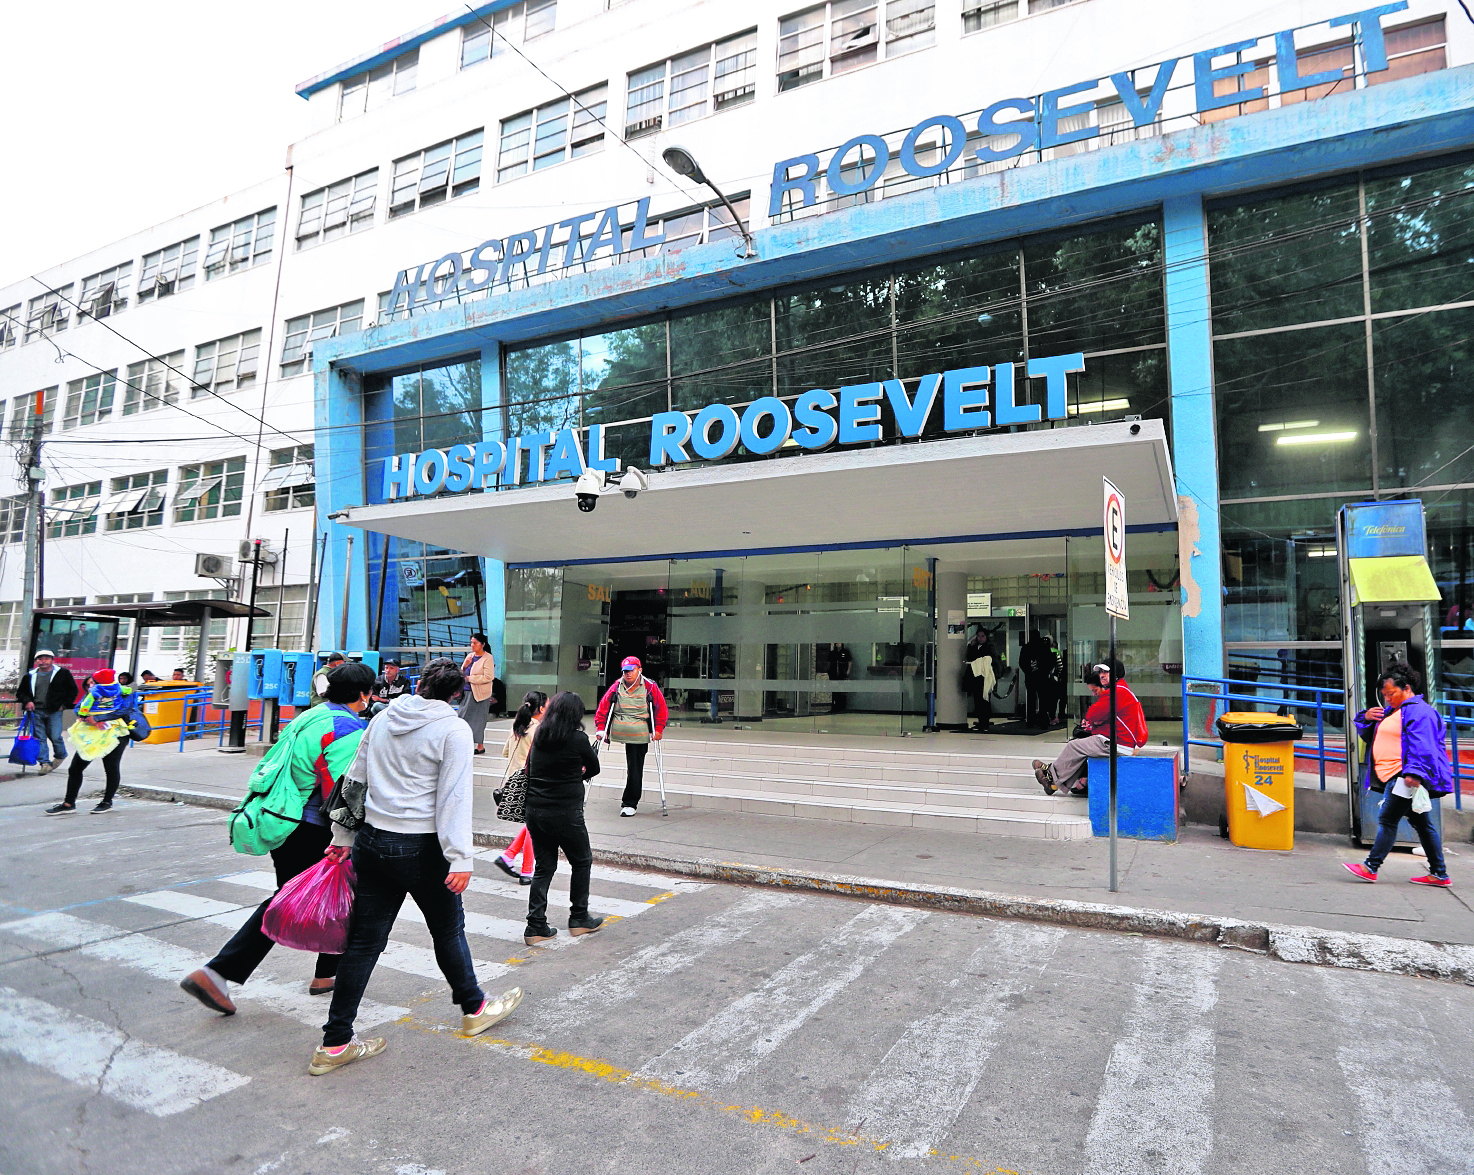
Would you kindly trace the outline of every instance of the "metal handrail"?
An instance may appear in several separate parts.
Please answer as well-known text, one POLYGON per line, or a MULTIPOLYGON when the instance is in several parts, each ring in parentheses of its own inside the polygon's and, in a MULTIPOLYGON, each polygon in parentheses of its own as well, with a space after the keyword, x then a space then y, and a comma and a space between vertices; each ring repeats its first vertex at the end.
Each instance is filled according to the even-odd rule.
POLYGON ((1318 763, 1320 790, 1326 790, 1326 763, 1347 763, 1346 748, 1327 747, 1325 739, 1325 717, 1328 712, 1345 715, 1344 701, 1328 702, 1321 695, 1344 698, 1342 687, 1282 686, 1224 678, 1183 675, 1182 680, 1182 702, 1185 775, 1189 773, 1191 745, 1222 749, 1222 739, 1193 738, 1189 708, 1189 698, 1209 699, 1215 702, 1237 701, 1314 712, 1316 723, 1316 737, 1314 745, 1298 741, 1295 745, 1295 757, 1315 759, 1318 763), (1314 701, 1304 701, 1289 694, 1316 694, 1314 701), (1189 683, 1213 686, 1211 690, 1189 690, 1189 683), (1271 696, 1277 691, 1284 696, 1271 696))
POLYGON ((1453 778, 1455 806, 1456 810, 1462 810, 1462 781, 1465 777, 1460 759, 1459 744, 1459 728, 1474 729, 1474 702, 1468 701, 1444 700, 1442 704, 1447 710, 1447 723, 1451 745, 1451 773, 1453 778), (1460 714, 1460 710, 1468 711, 1468 714, 1460 714))

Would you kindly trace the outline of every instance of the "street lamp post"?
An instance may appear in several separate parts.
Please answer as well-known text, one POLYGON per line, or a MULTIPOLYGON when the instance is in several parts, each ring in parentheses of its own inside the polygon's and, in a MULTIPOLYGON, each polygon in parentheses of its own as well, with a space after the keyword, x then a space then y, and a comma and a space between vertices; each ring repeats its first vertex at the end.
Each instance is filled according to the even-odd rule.
POLYGON ((757 256, 752 237, 727 196, 706 176, 697 162, 689 151, 679 146, 669 146, 662 153, 662 159, 673 172, 709 187, 719 198, 728 211, 743 239, 743 249, 737 254, 745 259, 757 256))

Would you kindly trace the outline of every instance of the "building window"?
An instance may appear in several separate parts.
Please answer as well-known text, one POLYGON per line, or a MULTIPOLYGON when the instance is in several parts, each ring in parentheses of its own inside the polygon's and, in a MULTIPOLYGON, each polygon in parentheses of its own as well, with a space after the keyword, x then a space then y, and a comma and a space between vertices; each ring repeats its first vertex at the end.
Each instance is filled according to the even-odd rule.
POLYGON ((81 287, 80 302, 82 312, 95 319, 105 318, 126 308, 128 303, 127 292, 132 273, 132 260, 83 279, 81 287))
POLYGON ((230 460, 184 466, 180 471, 179 487, 175 499, 175 523, 239 516, 243 494, 245 457, 230 460))
POLYGON ((497 181, 510 179, 602 149, 607 108, 607 83, 576 93, 571 101, 565 98, 502 121, 497 170, 497 181))
POLYGON ((265 498, 264 509, 268 512, 276 512, 290 509, 312 507, 315 502, 315 482, 313 464, 313 446, 309 444, 272 451, 269 467, 262 481, 265 498))
MULTIPOLYGON (((658 226, 650 231, 665 233, 664 251, 678 250, 687 246, 711 242, 740 234, 740 230, 733 225, 731 215, 722 204, 716 203, 676 211, 663 217, 658 226)), ((740 218, 746 221, 749 211, 749 192, 740 192, 730 199, 740 218)))
MULTIPOLYGON (((199 628, 195 626, 167 626, 159 629, 159 636, 154 650, 159 653, 177 653, 185 655, 181 659, 192 659, 197 645, 199 628)), ((185 591, 167 591, 162 594, 165 602, 174 602, 186 600, 224 600, 228 598, 224 589, 196 590, 185 591)), ((227 619, 210 619, 206 648, 208 654, 217 654, 225 651, 227 635, 227 619)), ((192 672, 192 668, 186 667, 186 675, 192 672)))
MULTIPOLYGON (((153 596, 152 592, 99 595, 96 600, 97 604, 104 605, 145 602, 152 602, 153 596)), ((131 639, 135 621, 125 618, 119 618, 116 649, 119 652, 131 652, 131 639)), ((146 645, 146 629, 144 645, 146 645)))
POLYGON ((371 227, 374 222, 378 172, 376 168, 306 194, 302 199, 295 245, 299 250, 371 227))
POLYGON ((111 495, 102 508, 107 532, 162 526, 168 476, 168 470, 158 470, 148 473, 142 473, 112 479, 110 486, 111 495))
POLYGON ((360 300, 288 320, 286 324, 286 335, 282 353, 281 374, 287 376, 299 374, 307 369, 311 347, 317 341, 361 330, 364 300, 360 300))
POLYGON ((64 431, 96 423, 111 415, 116 387, 116 370, 97 373, 79 380, 69 381, 65 410, 61 426, 64 431))
POLYGON ((935 44, 935 0, 886 0, 885 27, 886 57, 891 58, 935 44))
POLYGON ((24 540, 27 498, 24 494, 0 499, 0 543, 18 543, 24 540))
POLYGON ((251 648, 269 648, 298 649, 308 647, 304 637, 309 587, 305 584, 260 590, 255 605, 271 614, 269 618, 257 618, 252 629, 251 648))
POLYGON ((191 399, 206 395, 211 391, 230 391, 252 384, 256 378, 262 330, 256 329, 196 347, 196 356, 192 380, 191 399))
POLYGON ((7 350, 16 345, 19 339, 22 320, 21 315, 22 307, 19 303, 0 311, 0 351, 7 350))
POLYGON ((20 601, 11 601, 9 602, 0 602, 0 650, 17 653, 20 649, 23 625, 20 601))
POLYGON ((49 538, 73 537, 95 533, 97 528, 97 515, 102 481, 95 481, 51 490, 51 503, 47 513, 47 533, 49 538))
POLYGON ((685 123, 723 109, 751 101, 755 94, 756 29, 716 43, 708 45, 628 75, 625 138, 631 139, 685 123))
POLYGON ((153 410, 163 406, 177 404, 179 399, 179 391, 184 379, 181 373, 185 360, 185 352, 181 350, 159 358, 151 358, 143 362, 130 365, 124 393, 122 412, 125 416, 153 410))
POLYGON ((195 236, 144 256, 140 273, 136 298, 140 304, 156 298, 162 298, 191 288, 195 281, 197 260, 200 238, 195 236))
POLYGON ((38 338, 44 338, 67 329, 70 319, 70 303, 73 287, 70 283, 54 291, 49 291, 28 301, 24 341, 29 342, 38 338))
POLYGON ((499 55, 506 50, 504 41, 515 43, 526 41, 553 31, 556 17, 556 0, 528 0, 492 14, 489 19, 495 30, 495 35, 482 20, 464 27, 461 54, 461 68, 466 68, 499 55))
POLYGON ((1019 17, 1019 0, 986 0, 980 3, 975 0, 966 0, 962 16, 964 34, 978 31, 1015 20, 1019 17))
POLYGON ((40 607, 56 607, 83 606, 87 603, 85 595, 80 597, 58 597, 44 598, 39 601, 40 607))
POLYGON ((784 91, 876 61, 881 40, 878 19, 878 0, 832 0, 828 3, 780 19, 778 66, 779 90, 784 91))
POLYGON ((38 422, 36 415, 36 403, 38 392, 16 397, 12 400, 8 435, 10 440, 26 440, 32 435, 33 430, 41 436, 50 430, 60 386, 53 386, 41 392, 42 414, 38 422))
POLYGON ((392 98, 415 90, 418 61, 417 49, 343 81, 342 85, 339 118, 343 120, 362 114, 383 104, 392 98))
POLYGON ((1367 75, 1367 85, 1381 84, 1406 77, 1444 69, 1447 65, 1445 48, 1446 38, 1444 16, 1386 31, 1384 37, 1389 69, 1367 75))
POLYGON ((392 219, 478 190, 484 134, 483 130, 479 129, 395 161, 388 216, 392 219))
POLYGON ((207 281, 238 272, 269 260, 272 251, 276 211, 274 207, 231 223, 212 229, 204 267, 207 281))

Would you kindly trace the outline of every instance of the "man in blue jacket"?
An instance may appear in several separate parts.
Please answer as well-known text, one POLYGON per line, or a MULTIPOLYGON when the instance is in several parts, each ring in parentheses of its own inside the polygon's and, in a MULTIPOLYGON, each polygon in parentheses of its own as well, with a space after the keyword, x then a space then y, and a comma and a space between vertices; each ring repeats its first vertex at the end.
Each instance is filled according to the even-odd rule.
POLYGON ((1414 811, 1414 800, 1419 786, 1425 789, 1431 800, 1451 791, 1449 763, 1444 744, 1444 722, 1437 712, 1416 692, 1419 683, 1415 671, 1405 664, 1395 663, 1382 670, 1378 688, 1386 705, 1369 709, 1355 716, 1358 733, 1369 745, 1366 782, 1371 791, 1385 792, 1376 839, 1365 863, 1344 863, 1346 868, 1363 881, 1375 882, 1380 868, 1397 839, 1398 824, 1405 817, 1419 836, 1431 872, 1411 879, 1413 883, 1446 888, 1452 885, 1447 873, 1438 832, 1428 812, 1414 811))

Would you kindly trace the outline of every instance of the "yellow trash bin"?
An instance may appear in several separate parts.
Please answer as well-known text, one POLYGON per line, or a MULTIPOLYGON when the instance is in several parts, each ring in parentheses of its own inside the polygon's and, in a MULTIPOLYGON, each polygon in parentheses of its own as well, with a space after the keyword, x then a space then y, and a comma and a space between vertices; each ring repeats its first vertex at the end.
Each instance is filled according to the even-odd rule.
POLYGON ((180 727, 186 711, 185 695, 204 688, 200 683, 171 681, 155 683, 143 692, 139 702, 153 732, 143 742, 151 744, 178 743, 180 736, 180 727))
POLYGON ((1304 733, 1293 717, 1251 712, 1229 712, 1217 719, 1217 732, 1224 741, 1226 804, 1229 838, 1235 846, 1259 849, 1290 850, 1294 842, 1294 744, 1304 733))

